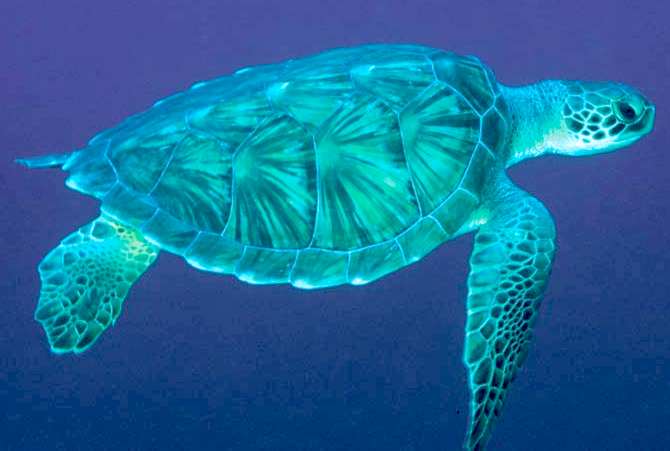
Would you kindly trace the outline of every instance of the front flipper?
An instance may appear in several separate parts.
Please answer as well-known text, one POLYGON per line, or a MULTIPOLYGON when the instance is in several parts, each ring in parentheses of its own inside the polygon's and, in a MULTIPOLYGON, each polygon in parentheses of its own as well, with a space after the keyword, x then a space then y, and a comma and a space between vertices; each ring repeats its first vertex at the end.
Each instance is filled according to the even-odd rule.
POLYGON ((115 322, 120 313, 122 304, 131 286, 156 258, 158 249, 147 241, 134 229, 121 225, 103 215, 67 237, 43 259, 38 268, 42 284, 38 306, 34 318, 41 323, 46 332, 52 351, 56 353, 74 352, 79 353, 88 349, 103 331, 115 322))
POLYGON ((526 357, 532 329, 550 272, 555 248, 555 229, 551 216, 541 203, 505 179, 503 186, 484 207, 490 210, 490 219, 477 233, 471 258, 468 282, 467 316, 464 361, 467 368, 471 395, 469 427, 465 445, 467 450, 483 450, 495 420, 500 414, 508 386, 526 357))

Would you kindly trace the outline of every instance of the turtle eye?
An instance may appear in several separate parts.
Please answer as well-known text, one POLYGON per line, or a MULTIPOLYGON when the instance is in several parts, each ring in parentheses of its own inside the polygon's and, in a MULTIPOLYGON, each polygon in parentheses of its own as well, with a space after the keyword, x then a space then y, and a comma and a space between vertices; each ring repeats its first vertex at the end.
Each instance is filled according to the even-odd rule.
POLYGON ((625 123, 630 123, 635 121, 639 114, 631 103, 624 101, 617 101, 614 105, 614 110, 616 115, 618 119, 625 123))

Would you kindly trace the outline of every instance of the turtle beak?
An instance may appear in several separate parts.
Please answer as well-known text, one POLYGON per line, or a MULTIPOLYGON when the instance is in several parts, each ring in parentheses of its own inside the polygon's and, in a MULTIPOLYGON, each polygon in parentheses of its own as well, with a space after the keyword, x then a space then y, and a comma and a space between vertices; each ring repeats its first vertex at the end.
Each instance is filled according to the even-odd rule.
POLYGON ((648 110, 650 115, 649 122, 649 128, 647 132, 647 133, 652 131, 655 121, 655 106, 651 104, 648 104, 648 110))
POLYGON ((649 102, 645 101, 645 111, 637 122, 628 126, 628 130, 635 132, 641 136, 647 134, 653 130, 655 119, 655 106, 649 102))

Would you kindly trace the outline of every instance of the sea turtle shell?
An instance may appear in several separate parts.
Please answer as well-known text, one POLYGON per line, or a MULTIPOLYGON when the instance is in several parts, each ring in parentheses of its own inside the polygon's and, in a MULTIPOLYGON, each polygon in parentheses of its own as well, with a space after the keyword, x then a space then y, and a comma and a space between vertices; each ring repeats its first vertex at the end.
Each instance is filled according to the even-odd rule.
POLYGON ((478 204, 489 168, 495 165, 506 134, 506 109, 493 75, 478 59, 420 46, 378 45, 328 51, 313 57, 239 70, 230 76, 196 84, 184 92, 157 102, 153 107, 94 137, 85 148, 73 154, 63 168, 71 172, 67 185, 102 200, 102 212, 139 229, 146 238, 166 250, 183 256, 192 265, 206 270, 232 274, 251 283, 289 283, 302 288, 367 283, 419 259, 459 231, 478 204))

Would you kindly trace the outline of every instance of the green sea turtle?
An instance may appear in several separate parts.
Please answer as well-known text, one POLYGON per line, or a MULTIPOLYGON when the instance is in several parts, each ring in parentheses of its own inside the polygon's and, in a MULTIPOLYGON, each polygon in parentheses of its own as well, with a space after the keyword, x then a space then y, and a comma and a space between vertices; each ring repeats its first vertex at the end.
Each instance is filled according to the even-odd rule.
POLYGON ((502 86, 477 58, 413 45, 375 45, 333 50, 312 57, 239 70, 232 75, 198 84, 95 136, 84 148, 70 153, 18 160, 29 167, 59 167, 68 172, 67 186, 101 200, 101 216, 64 239, 39 265, 42 287, 35 317, 44 328, 53 352, 84 352, 117 318, 129 289, 153 262, 161 249, 180 255, 195 268, 232 275, 253 284, 289 283, 298 288, 319 288, 347 284, 365 284, 415 262, 446 241, 465 233, 476 232, 470 263, 464 357, 471 395, 467 450, 483 449, 501 409, 508 386, 525 357, 535 318, 551 268, 555 247, 554 221, 541 202, 511 182, 504 169, 527 158, 550 154, 580 156, 609 152, 635 142, 653 128, 654 108, 638 91, 618 83, 548 81, 517 88, 502 86))

